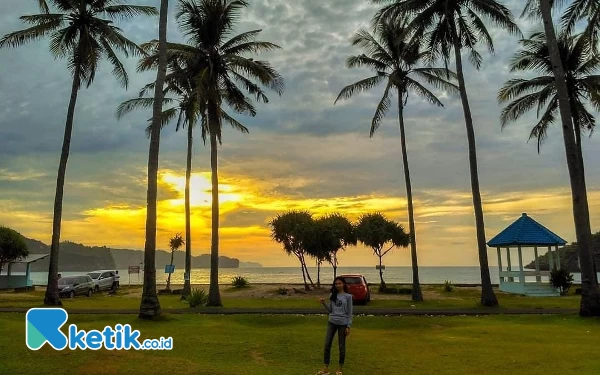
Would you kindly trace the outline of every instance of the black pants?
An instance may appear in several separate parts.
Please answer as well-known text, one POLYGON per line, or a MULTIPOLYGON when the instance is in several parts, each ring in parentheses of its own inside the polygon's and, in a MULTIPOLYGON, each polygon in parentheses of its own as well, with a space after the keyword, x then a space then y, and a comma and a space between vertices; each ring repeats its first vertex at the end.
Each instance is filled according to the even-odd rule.
POLYGON ((330 359, 331 349, 334 337, 337 331, 338 336, 339 350, 339 364, 343 366, 345 359, 345 349, 346 335, 345 330, 347 326, 345 325, 338 325, 328 322, 326 336, 325 340, 324 355, 324 365, 330 365, 330 359))

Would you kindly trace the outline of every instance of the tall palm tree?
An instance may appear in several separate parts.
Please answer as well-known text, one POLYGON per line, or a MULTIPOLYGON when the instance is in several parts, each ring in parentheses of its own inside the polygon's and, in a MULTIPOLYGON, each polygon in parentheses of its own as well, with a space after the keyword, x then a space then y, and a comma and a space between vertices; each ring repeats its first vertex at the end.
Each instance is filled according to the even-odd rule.
POLYGON ((75 108, 79 91, 84 83, 89 88, 95 77, 99 62, 103 58, 107 59, 114 68, 113 73, 121 85, 127 88, 128 82, 128 75, 116 52, 121 51, 125 56, 142 53, 141 48, 122 34, 120 29, 113 24, 113 20, 127 19, 140 15, 157 15, 155 7, 122 4, 120 0, 99 0, 95 1, 81 0, 38 0, 41 14, 22 16, 21 20, 32 26, 26 29, 10 33, 0 39, 0 47, 18 47, 28 42, 50 36, 50 51, 57 58, 66 58, 73 77, 70 99, 68 107, 63 142, 56 183, 49 269, 44 305, 62 305, 58 289, 58 263, 61 228, 62 208, 66 170, 69 155, 75 108), (50 13, 54 8, 57 13, 50 13))
MULTIPOLYGON (((185 204, 186 238, 184 242, 186 247, 185 268, 184 287, 182 291, 182 299, 191 294, 191 218, 190 195, 190 184, 192 167, 193 131, 200 117, 202 124, 202 138, 205 142, 207 132, 206 125, 205 101, 202 97, 200 90, 196 90, 196 85, 193 77, 193 73, 188 66, 193 62, 185 60, 181 61, 180 57, 175 53, 168 56, 168 65, 169 71, 165 78, 166 86, 163 93, 174 96, 163 98, 163 105, 167 104, 178 103, 178 105, 164 110, 162 117, 162 126, 168 124, 173 118, 178 117, 176 131, 187 126, 187 147, 185 189, 184 195, 185 204)), ((135 109, 152 108, 155 98, 145 97, 146 93, 156 86, 153 82, 144 87, 140 93, 140 97, 125 101, 117 108, 117 117, 120 118, 135 109)), ((158 41, 152 41, 141 46, 151 53, 143 58, 138 66, 138 71, 146 71, 158 67, 158 41)), ((146 130, 147 137, 151 135, 151 125, 146 130)))
MULTIPOLYGON (((511 72, 521 71, 537 73, 541 75, 530 79, 510 79, 499 92, 498 97, 500 103, 510 102, 503 110, 501 116, 502 127, 509 123, 517 120, 530 109, 537 108, 539 121, 531 130, 530 139, 537 139, 538 147, 538 152, 547 135, 547 130, 550 125, 555 122, 559 109, 558 97, 552 64, 545 34, 541 32, 535 32, 529 38, 520 41, 522 47, 514 56, 511 65, 511 72)), ((589 40, 582 34, 571 36, 564 30, 557 40, 560 54, 565 73, 574 127, 576 145, 578 156, 583 164, 581 141, 581 133, 586 131, 593 132, 595 125, 595 118, 586 107, 586 102, 592 105, 596 111, 600 110, 600 93, 598 89, 600 82, 600 75, 594 73, 600 72, 600 56, 594 54, 589 40)))
POLYGON ((157 185, 162 109, 164 94, 163 89, 167 67, 167 25, 169 0, 161 0, 159 22, 158 55, 157 76, 154 89, 154 96, 150 137, 148 164, 147 210, 144 255, 144 281, 139 315, 140 319, 152 319, 159 316, 161 312, 160 303, 157 296, 156 279, 156 269, 155 258, 156 254, 157 204, 157 185))
MULTIPOLYGON (((528 0, 522 15, 534 16, 542 19, 555 81, 560 115, 563 132, 563 138, 571 186, 573 214, 579 254, 582 289, 579 315, 584 316, 600 316, 600 292, 595 276, 590 219, 583 161, 579 158, 573 122, 573 112, 569 98, 569 92, 565 70, 563 66, 558 41, 553 24, 552 13, 552 3, 548 0, 528 0)), ((594 39, 589 42, 595 44, 594 39)))
POLYGON ((356 93, 369 90, 381 83, 385 83, 384 93, 378 105, 371 123, 370 138, 374 135, 391 104, 390 96, 395 89, 397 95, 398 113, 402 155, 408 207, 413 282, 412 297, 413 301, 422 301, 423 297, 419 281, 417 252, 412 190, 407 154, 405 128, 403 112, 408 100, 409 90, 436 106, 443 107, 441 101, 419 81, 424 81, 438 88, 458 92, 458 87, 446 79, 456 76, 446 68, 417 67, 428 56, 428 52, 420 51, 418 43, 406 35, 407 19, 403 19, 399 22, 384 20, 374 28, 375 36, 365 30, 358 31, 352 41, 353 46, 359 46, 365 50, 366 54, 351 56, 347 61, 348 68, 361 67, 368 67, 375 72, 374 76, 361 80, 342 89, 336 100, 351 98, 356 93))
MULTIPOLYGON (((268 62, 255 60, 244 55, 281 48, 273 43, 254 41, 261 30, 255 30, 232 36, 233 31, 242 9, 249 5, 246 0, 180 0, 176 17, 189 45, 180 47, 180 53, 194 54, 198 59, 198 65, 202 67, 198 86, 203 92, 206 102, 207 115, 211 154, 212 212, 211 268, 208 306, 221 306, 218 278, 219 238, 218 152, 217 146, 222 142, 223 103, 238 113, 256 116, 256 109, 238 85, 259 101, 268 102, 268 98, 259 84, 273 90, 281 96, 284 86, 282 77, 271 66, 268 62)), ((242 124, 230 117, 229 123, 242 132, 248 131, 242 124)))
POLYGON ((476 49, 477 42, 481 42, 486 45, 490 53, 494 52, 493 40, 487 29, 483 19, 487 19, 492 23, 514 34, 521 34, 509 9, 493 0, 370 0, 375 3, 387 4, 376 13, 375 22, 381 19, 397 20, 407 16, 413 18, 407 28, 407 33, 411 33, 423 43, 433 59, 441 58, 447 66, 451 58, 451 53, 453 49, 462 106, 466 125, 471 183, 482 288, 481 304, 485 306, 497 306, 498 302, 492 287, 489 271, 484 220, 478 174, 476 144, 473 121, 464 77, 462 53, 465 49, 470 55, 470 61, 479 70, 483 58, 476 49))

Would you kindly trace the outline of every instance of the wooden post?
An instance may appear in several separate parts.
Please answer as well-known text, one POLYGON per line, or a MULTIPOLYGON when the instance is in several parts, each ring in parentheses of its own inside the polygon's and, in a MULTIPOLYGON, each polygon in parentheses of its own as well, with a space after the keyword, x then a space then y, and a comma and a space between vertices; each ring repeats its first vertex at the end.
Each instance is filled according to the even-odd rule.
POLYGON ((523 265, 522 254, 522 250, 520 244, 518 247, 519 267, 519 273, 520 271, 519 279, 520 283, 523 288, 523 292, 524 291, 525 285, 525 281, 523 265))
POLYGON ((26 266, 26 290, 28 290, 30 277, 30 263, 27 263, 26 266))
POLYGON ((560 258, 560 254, 559 250, 558 245, 555 246, 556 252, 556 259, 557 257, 556 261, 557 267, 559 270, 561 267, 560 258))
MULTIPOLYGON (((507 269, 510 273, 512 271, 511 266, 510 248, 508 247, 506 248, 507 258, 507 269)), ((510 276, 509 275, 508 281, 510 282, 514 282, 514 277, 510 276)))
POLYGON ((553 257, 552 250, 551 246, 548 246, 548 260, 549 270, 550 272, 553 270, 554 266, 554 262, 553 257))
POLYGON ((537 246, 534 246, 535 265, 536 277, 536 282, 540 283, 541 282, 541 278, 540 271, 538 253, 537 246))
POLYGON ((500 274, 499 274, 499 278, 500 286, 504 280, 503 276, 501 274, 503 272, 502 267, 501 251, 500 247, 497 247, 498 263, 499 270, 500 274))

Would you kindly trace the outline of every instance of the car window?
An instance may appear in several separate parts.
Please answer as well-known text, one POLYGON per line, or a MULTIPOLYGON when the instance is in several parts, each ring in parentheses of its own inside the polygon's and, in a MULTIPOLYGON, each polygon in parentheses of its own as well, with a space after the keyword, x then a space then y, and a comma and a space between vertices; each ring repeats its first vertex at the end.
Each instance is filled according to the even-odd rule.
POLYGON ((362 279, 359 277, 346 277, 344 278, 346 282, 346 283, 350 285, 361 284, 363 283, 362 279))
POLYGON ((106 272, 104 272, 101 274, 101 278, 103 278, 103 279, 108 277, 110 275, 106 272))
POLYGON ((87 282, 86 278, 84 277, 80 277, 79 279, 79 283, 82 284, 87 282))
POLYGON ((93 279, 99 279, 97 278, 101 275, 100 274, 99 272, 91 272, 93 273, 88 273, 89 276, 93 279))
POLYGON ((66 278, 61 278, 58 283, 62 285, 71 285, 75 282, 76 278, 70 277, 64 277, 66 278))

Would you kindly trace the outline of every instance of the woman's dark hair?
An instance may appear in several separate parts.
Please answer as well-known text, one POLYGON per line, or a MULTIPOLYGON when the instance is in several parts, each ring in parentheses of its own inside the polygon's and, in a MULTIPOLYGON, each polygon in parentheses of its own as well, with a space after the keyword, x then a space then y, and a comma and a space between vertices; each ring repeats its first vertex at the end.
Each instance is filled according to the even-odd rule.
POLYGON ((348 293, 348 289, 346 281, 343 277, 339 276, 335 278, 332 285, 331 292, 330 300, 332 301, 336 301, 338 292, 336 287, 335 284, 337 280, 339 280, 344 284, 343 289, 345 293, 348 293))

